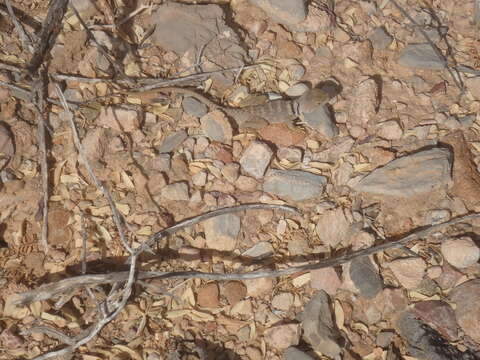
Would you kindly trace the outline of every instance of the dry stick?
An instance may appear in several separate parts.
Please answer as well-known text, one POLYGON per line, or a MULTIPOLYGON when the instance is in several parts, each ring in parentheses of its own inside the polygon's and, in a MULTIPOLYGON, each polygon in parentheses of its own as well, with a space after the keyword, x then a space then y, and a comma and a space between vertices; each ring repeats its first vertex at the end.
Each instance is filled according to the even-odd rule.
POLYGON ((36 101, 37 126, 39 149, 40 147, 40 158, 42 181, 43 198, 42 221, 42 227, 40 243, 44 250, 45 254, 47 254, 49 249, 48 242, 48 212, 49 190, 49 182, 47 156, 46 135, 46 130, 45 113, 46 109, 45 104, 44 91, 45 83, 41 75, 36 81, 35 79, 32 89, 32 96, 36 101))
POLYGON ((23 27, 19 22, 13 10, 10 0, 5 0, 5 3, 7 7, 10 16, 17 32, 19 36, 24 47, 25 48, 32 53, 33 53, 34 49, 32 41, 28 34, 25 31, 23 27))
POLYGON ((432 48, 438 57, 442 60, 444 68, 447 69, 455 84, 463 94, 465 90, 460 75, 457 69, 455 68, 456 75, 452 70, 452 69, 448 64, 448 60, 445 55, 441 52, 421 26, 417 22, 398 4, 396 0, 388 0, 393 4, 410 22, 416 26, 426 40, 432 48))
MULTIPOLYGON (((328 259, 305 265, 289 267, 281 270, 274 270, 256 271, 245 273, 234 273, 230 274, 216 273, 207 273, 195 271, 159 272, 138 272, 137 278, 142 280, 152 278, 171 279, 187 279, 196 278, 208 280, 240 280, 277 277, 296 274, 301 272, 335 266, 348 262, 358 257, 370 255, 382 251, 395 248, 399 248, 412 241, 423 238, 432 233, 453 225, 473 219, 480 218, 480 212, 458 217, 449 221, 418 230, 402 238, 365 249, 360 250, 334 258, 328 259)), ((53 283, 42 285, 34 290, 20 294, 16 303, 23 306, 35 301, 47 300, 60 294, 66 292, 86 286, 115 283, 125 281, 129 275, 128 271, 103 274, 85 275, 69 278, 53 283)))

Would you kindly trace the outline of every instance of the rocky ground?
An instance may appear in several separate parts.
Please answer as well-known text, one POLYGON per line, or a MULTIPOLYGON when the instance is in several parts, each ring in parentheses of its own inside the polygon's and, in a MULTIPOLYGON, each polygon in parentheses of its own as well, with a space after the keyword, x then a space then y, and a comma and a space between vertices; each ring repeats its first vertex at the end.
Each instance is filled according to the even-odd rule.
MULTIPOLYGON (((0 359, 29 359, 67 346, 58 331, 73 338, 99 320, 98 303, 108 295, 110 285, 91 287, 91 296, 82 287, 64 295, 58 307, 57 298, 15 306, 16 294, 83 273, 105 273, 122 269, 128 253, 120 240, 108 201, 90 179, 85 162, 110 191, 125 224, 127 238, 134 248, 165 227, 214 209, 256 202, 297 207, 301 214, 265 209, 225 214, 182 230, 158 243, 154 253, 139 258, 141 270, 241 273, 298 266, 399 239, 406 234, 480 211, 480 122, 480 60, 476 0, 426 1, 378 1, 227 0, 136 3, 74 0, 74 4, 91 31, 90 35, 70 9, 44 67, 49 72, 48 98, 58 101, 57 83, 74 110, 76 124, 87 160, 81 159, 73 139, 67 113, 59 104, 48 107, 47 141, 49 174, 48 251, 41 245, 42 205, 41 147, 37 136, 38 113, 23 91, 28 85, 21 72, 31 58, 10 18, 7 7, 0 4, 0 151, 1 155, 0 324, 0 359), (241 107, 281 97, 294 98, 328 80, 338 84, 340 92, 327 104, 311 109, 293 124, 275 123, 240 130, 230 118, 193 97, 157 92, 142 92, 113 96, 108 94, 154 83, 193 88, 220 104, 241 107)), ((423 236, 400 247, 353 259, 345 264, 280 277, 238 281, 176 280, 139 280, 124 310, 90 341, 67 356, 76 359, 367 359, 480 359, 480 219, 474 217, 423 236)), ((39 33, 49 2, 25 0, 12 3, 27 32, 39 33)))

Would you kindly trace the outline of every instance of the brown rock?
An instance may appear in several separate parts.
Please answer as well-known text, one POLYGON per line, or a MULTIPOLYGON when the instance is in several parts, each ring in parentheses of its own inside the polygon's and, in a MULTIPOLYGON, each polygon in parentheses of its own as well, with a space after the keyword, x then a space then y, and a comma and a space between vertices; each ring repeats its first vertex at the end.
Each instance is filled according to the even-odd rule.
POLYGON ((244 280, 247 288, 247 293, 249 296, 256 297, 260 297, 267 294, 270 294, 273 288, 274 282, 274 280, 270 278, 262 278, 258 279, 244 280))
POLYGON ((436 330, 441 334, 450 340, 455 341, 458 337, 458 332, 457 330, 458 326, 455 317, 455 313, 449 304, 445 302, 437 300, 430 300, 416 303, 413 309, 414 314, 420 318, 424 322, 436 330))
POLYGON ((133 110, 124 109, 119 107, 113 106, 101 108, 100 114, 97 120, 97 124, 104 127, 113 129, 117 131, 124 132, 133 132, 139 128, 139 118, 137 112, 133 110))
POLYGON ((269 141, 280 147, 286 147, 302 143, 306 136, 306 133, 300 129, 296 129, 291 127, 286 124, 276 123, 278 124, 271 124, 257 131, 261 138, 267 141, 269 141))
POLYGON ((394 260, 388 264, 389 269, 390 268, 401 285, 407 289, 414 289, 418 287, 421 283, 426 270, 426 264, 424 260, 420 258, 404 258, 400 259, 394 260))
POLYGON ((314 270, 311 271, 311 285, 313 289, 324 290, 328 294, 334 296, 341 284, 341 281, 337 273, 333 267, 328 267, 330 268, 326 268, 314 270))
POLYGON ((197 295, 197 302, 199 306, 203 307, 214 308, 219 307, 219 289, 217 283, 210 283, 203 286, 198 290, 197 295))
POLYGON ((268 345, 273 349, 277 350, 282 350, 287 348, 290 346, 298 344, 300 337, 300 324, 287 324, 285 325, 281 325, 270 328, 265 331, 265 339, 268 345))
POLYGON ((68 224, 71 214, 71 213, 63 209, 57 208, 59 209, 51 209, 48 214, 48 244, 56 246, 66 247, 71 239, 72 233, 70 228, 68 224))
POLYGON ((230 305, 234 305, 245 297, 247 293, 247 289, 246 287, 242 282, 238 281, 231 281, 227 283, 226 283, 223 288, 223 293, 227 300, 230 305))
POLYGON ((271 302, 273 308, 283 311, 287 311, 293 306, 294 298, 293 294, 284 292, 274 296, 271 302))
POLYGON ((442 242, 441 246, 441 250, 442 254, 447 261, 452 265, 457 268, 465 268, 478 262, 480 255, 480 248, 473 242, 471 238, 467 237, 463 237, 461 238, 456 238, 448 239, 442 242))
POLYGON ((452 290, 449 296, 450 300, 456 303, 455 314, 459 325, 468 336, 472 338, 475 342, 480 343, 480 278, 463 283, 452 290))

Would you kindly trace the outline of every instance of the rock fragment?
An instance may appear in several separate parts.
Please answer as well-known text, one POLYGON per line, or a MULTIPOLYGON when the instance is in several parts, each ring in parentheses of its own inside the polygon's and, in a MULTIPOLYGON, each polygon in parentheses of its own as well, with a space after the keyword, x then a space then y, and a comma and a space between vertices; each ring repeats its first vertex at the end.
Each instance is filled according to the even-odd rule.
POLYGON ((269 164, 273 155, 272 151, 265 143, 257 141, 253 141, 248 147, 245 151, 240 160, 240 164, 243 170, 248 174, 252 176, 257 179, 261 179, 264 175, 265 171, 269 164))
POLYGON ((455 314, 458 324, 466 334, 476 342, 480 343, 480 285, 480 279, 473 279, 475 280, 470 280, 454 288, 449 295, 450 300, 456 304, 455 310, 455 314))
POLYGON ((162 188, 160 192, 162 197, 168 200, 177 201, 188 201, 189 199, 189 193, 188 184, 185 182, 178 182, 166 186, 162 188))
POLYGON ((319 132, 323 136, 328 139, 331 139, 338 135, 339 131, 338 128, 333 119, 333 115, 327 106, 323 105, 318 107, 311 112, 305 113, 303 114, 302 119, 304 121, 311 127, 319 132))
POLYGON ((342 208, 338 208, 327 212, 321 216, 317 222, 316 227, 316 232, 319 237, 324 244, 334 248, 339 244, 346 240, 349 233, 349 229, 350 225, 348 221, 342 208))
POLYGON ((426 265, 425 261, 421 258, 402 258, 391 261, 388 265, 401 285, 407 289, 414 289, 418 287, 421 283, 426 270, 426 265))
POLYGON ((289 347, 284 351, 283 356, 283 360, 313 360, 315 359, 306 353, 295 347, 289 347))
POLYGON ((294 170, 270 170, 267 174, 263 186, 263 190, 276 195, 282 198, 290 199, 296 201, 301 201, 311 199, 319 196, 323 193, 324 186, 327 182, 325 177, 302 171, 294 170))
POLYGON ((370 40, 375 50, 384 50, 392 43, 393 39, 393 37, 388 33, 384 27, 377 27, 369 37, 370 40))
POLYGON ((471 238, 467 237, 462 237, 460 238, 455 238, 444 240, 441 245, 441 251, 444 258, 453 266, 457 268, 465 268, 477 263, 480 258, 480 248, 473 242, 471 238))
POLYGON ((420 319, 452 342, 458 339, 458 327, 454 311, 448 303, 438 300, 418 301, 413 308, 413 313, 420 319))
POLYGON ((205 104, 198 100, 192 97, 186 97, 182 102, 182 107, 185 113, 189 115, 194 116, 200 118, 206 114, 208 110, 207 106, 205 104))
POLYGON ((349 269, 351 278, 355 286, 360 292, 360 294, 367 298, 374 298, 383 288, 383 283, 377 269, 374 265, 371 260, 368 256, 362 256, 364 257, 359 257, 352 260, 349 269))
POLYGON ((237 244, 237 239, 240 229, 240 218, 234 214, 226 214, 209 219, 204 222, 204 226, 207 248, 221 251, 231 251, 235 249, 237 244))
POLYGON ((188 136, 185 130, 180 130, 169 135, 164 139, 162 143, 157 149, 158 153, 168 153, 173 151, 174 150, 185 141, 188 137, 188 136))
POLYGON ((307 7, 305 0, 248 0, 253 4, 261 8, 269 17, 283 25, 293 25, 297 24, 301 22, 306 18, 307 14, 307 7))
POLYGON ((405 47, 400 55, 398 59, 398 63, 403 66, 411 67, 421 69, 439 70, 444 69, 446 64, 443 59, 439 57, 433 49, 431 45, 427 43, 422 43, 420 44, 410 44, 405 47))
POLYGON ((220 142, 228 145, 231 144, 233 132, 232 127, 230 123, 227 119, 225 115, 220 111, 216 110, 205 115, 200 119, 202 129, 207 137, 212 140, 220 142))
POLYGON ((197 293, 197 301, 198 305, 202 307, 213 308, 219 307, 220 304, 219 299, 219 291, 217 283, 210 283, 201 287, 197 293))
POLYGON ((280 325, 270 328, 265 331, 265 340, 269 346, 277 350, 282 350, 287 348, 293 345, 297 345, 299 341, 300 337, 300 326, 297 324, 286 324, 284 325, 280 325))

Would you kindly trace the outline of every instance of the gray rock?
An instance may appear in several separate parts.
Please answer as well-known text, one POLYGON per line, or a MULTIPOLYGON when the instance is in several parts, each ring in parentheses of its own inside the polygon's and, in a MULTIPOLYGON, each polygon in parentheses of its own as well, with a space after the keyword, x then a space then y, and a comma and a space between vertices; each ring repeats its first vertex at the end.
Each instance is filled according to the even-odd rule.
POLYGON ((355 190, 370 194, 406 197, 427 193, 445 186, 451 182, 451 176, 452 154, 447 148, 433 148, 395 159, 382 168, 377 168, 364 178, 355 186, 355 190))
POLYGON ((375 297, 383 288, 383 283, 378 271, 368 256, 364 256, 356 258, 351 262, 350 267, 350 276, 355 286, 360 292, 364 297, 371 299, 375 297))
POLYGON ((167 136, 162 143, 157 149, 158 153, 168 153, 172 151, 186 140, 188 136, 185 130, 180 130, 167 136))
POLYGON ((391 43, 393 41, 393 37, 388 33, 384 27, 377 27, 374 31, 370 36, 369 38, 372 43, 372 46, 377 50, 383 50, 387 48, 391 43))
POLYGON ((304 334, 304 339, 312 346, 314 350, 332 358, 336 358, 341 352, 341 348, 338 342, 343 340, 333 320, 329 299, 328 295, 323 290, 316 293, 305 307, 304 311, 301 316, 302 320, 302 326, 304 334))
POLYGON ((188 184, 185 182, 179 182, 168 185, 161 189, 161 196, 166 199, 168 200, 177 201, 185 201, 189 200, 189 191, 188 184))
POLYGON ((339 131, 333 119, 331 112, 327 106, 323 105, 318 107, 311 112, 303 114, 302 117, 305 122, 314 129, 318 131, 322 135, 330 139, 338 135, 339 131))
POLYGON ((263 241, 254 245, 254 246, 246 250, 242 255, 242 256, 249 257, 257 259, 260 259, 273 255, 274 251, 273 246, 268 242, 263 241))
POLYGON ((283 360, 314 360, 314 358, 309 355, 295 347, 289 347, 284 351, 283 356, 283 360))
POLYGON ((152 165, 153 169, 164 172, 166 172, 170 171, 171 165, 171 158, 170 154, 164 153, 160 153, 160 154, 156 156, 153 160, 153 164, 152 165))
POLYGON ((325 177, 302 171, 294 170, 270 170, 267 174, 263 187, 264 191, 275 194, 275 195, 296 201, 301 201, 310 199, 321 195, 327 181, 325 177))
POLYGON ((376 344, 381 347, 383 348, 387 348, 390 344, 392 341, 395 334, 393 331, 381 331, 383 332, 379 332, 376 337, 376 344))
POLYGON ((265 143, 258 141, 254 141, 247 148, 239 161, 242 168, 245 172, 255 178, 259 179, 263 177, 273 155, 272 150, 265 143))
POLYGON ((286 160, 290 162, 301 162, 302 158, 302 153, 301 149, 293 147, 281 147, 277 152, 277 157, 281 160, 286 160))
POLYGON ((432 48, 430 44, 426 43, 420 44, 410 44, 405 47, 402 52, 397 62, 401 65, 411 67, 422 69, 440 70, 445 68, 445 63, 443 59, 439 57, 436 53, 432 48))
POLYGON ((200 120, 201 125, 202 129, 207 137, 212 140, 220 142, 228 145, 231 144, 233 133, 232 127, 230 123, 225 116, 221 111, 213 111, 203 116, 200 120))
POLYGON ((212 218, 204 222, 204 228, 207 248, 222 251, 231 251, 235 249, 237 244, 237 238, 240 230, 241 222, 239 217, 234 214, 226 214, 212 218))
POLYGON ((305 0, 248 0, 253 4, 263 9, 269 17, 281 24, 288 25, 294 25, 299 23, 305 19, 307 15, 307 6, 305 0))
POLYGON ((474 354, 469 351, 461 352, 456 348, 448 344, 437 332, 421 322, 422 321, 416 319, 414 314, 407 310, 399 319, 397 322, 398 329, 401 335, 407 342, 407 353, 410 355, 420 359, 431 360, 473 360, 478 359, 474 354))
POLYGON ((199 118, 203 116, 207 113, 208 109, 206 105, 198 100, 192 97, 186 97, 182 102, 182 107, 185 113, 186 113, 191 116, 194 116, 199 118))

